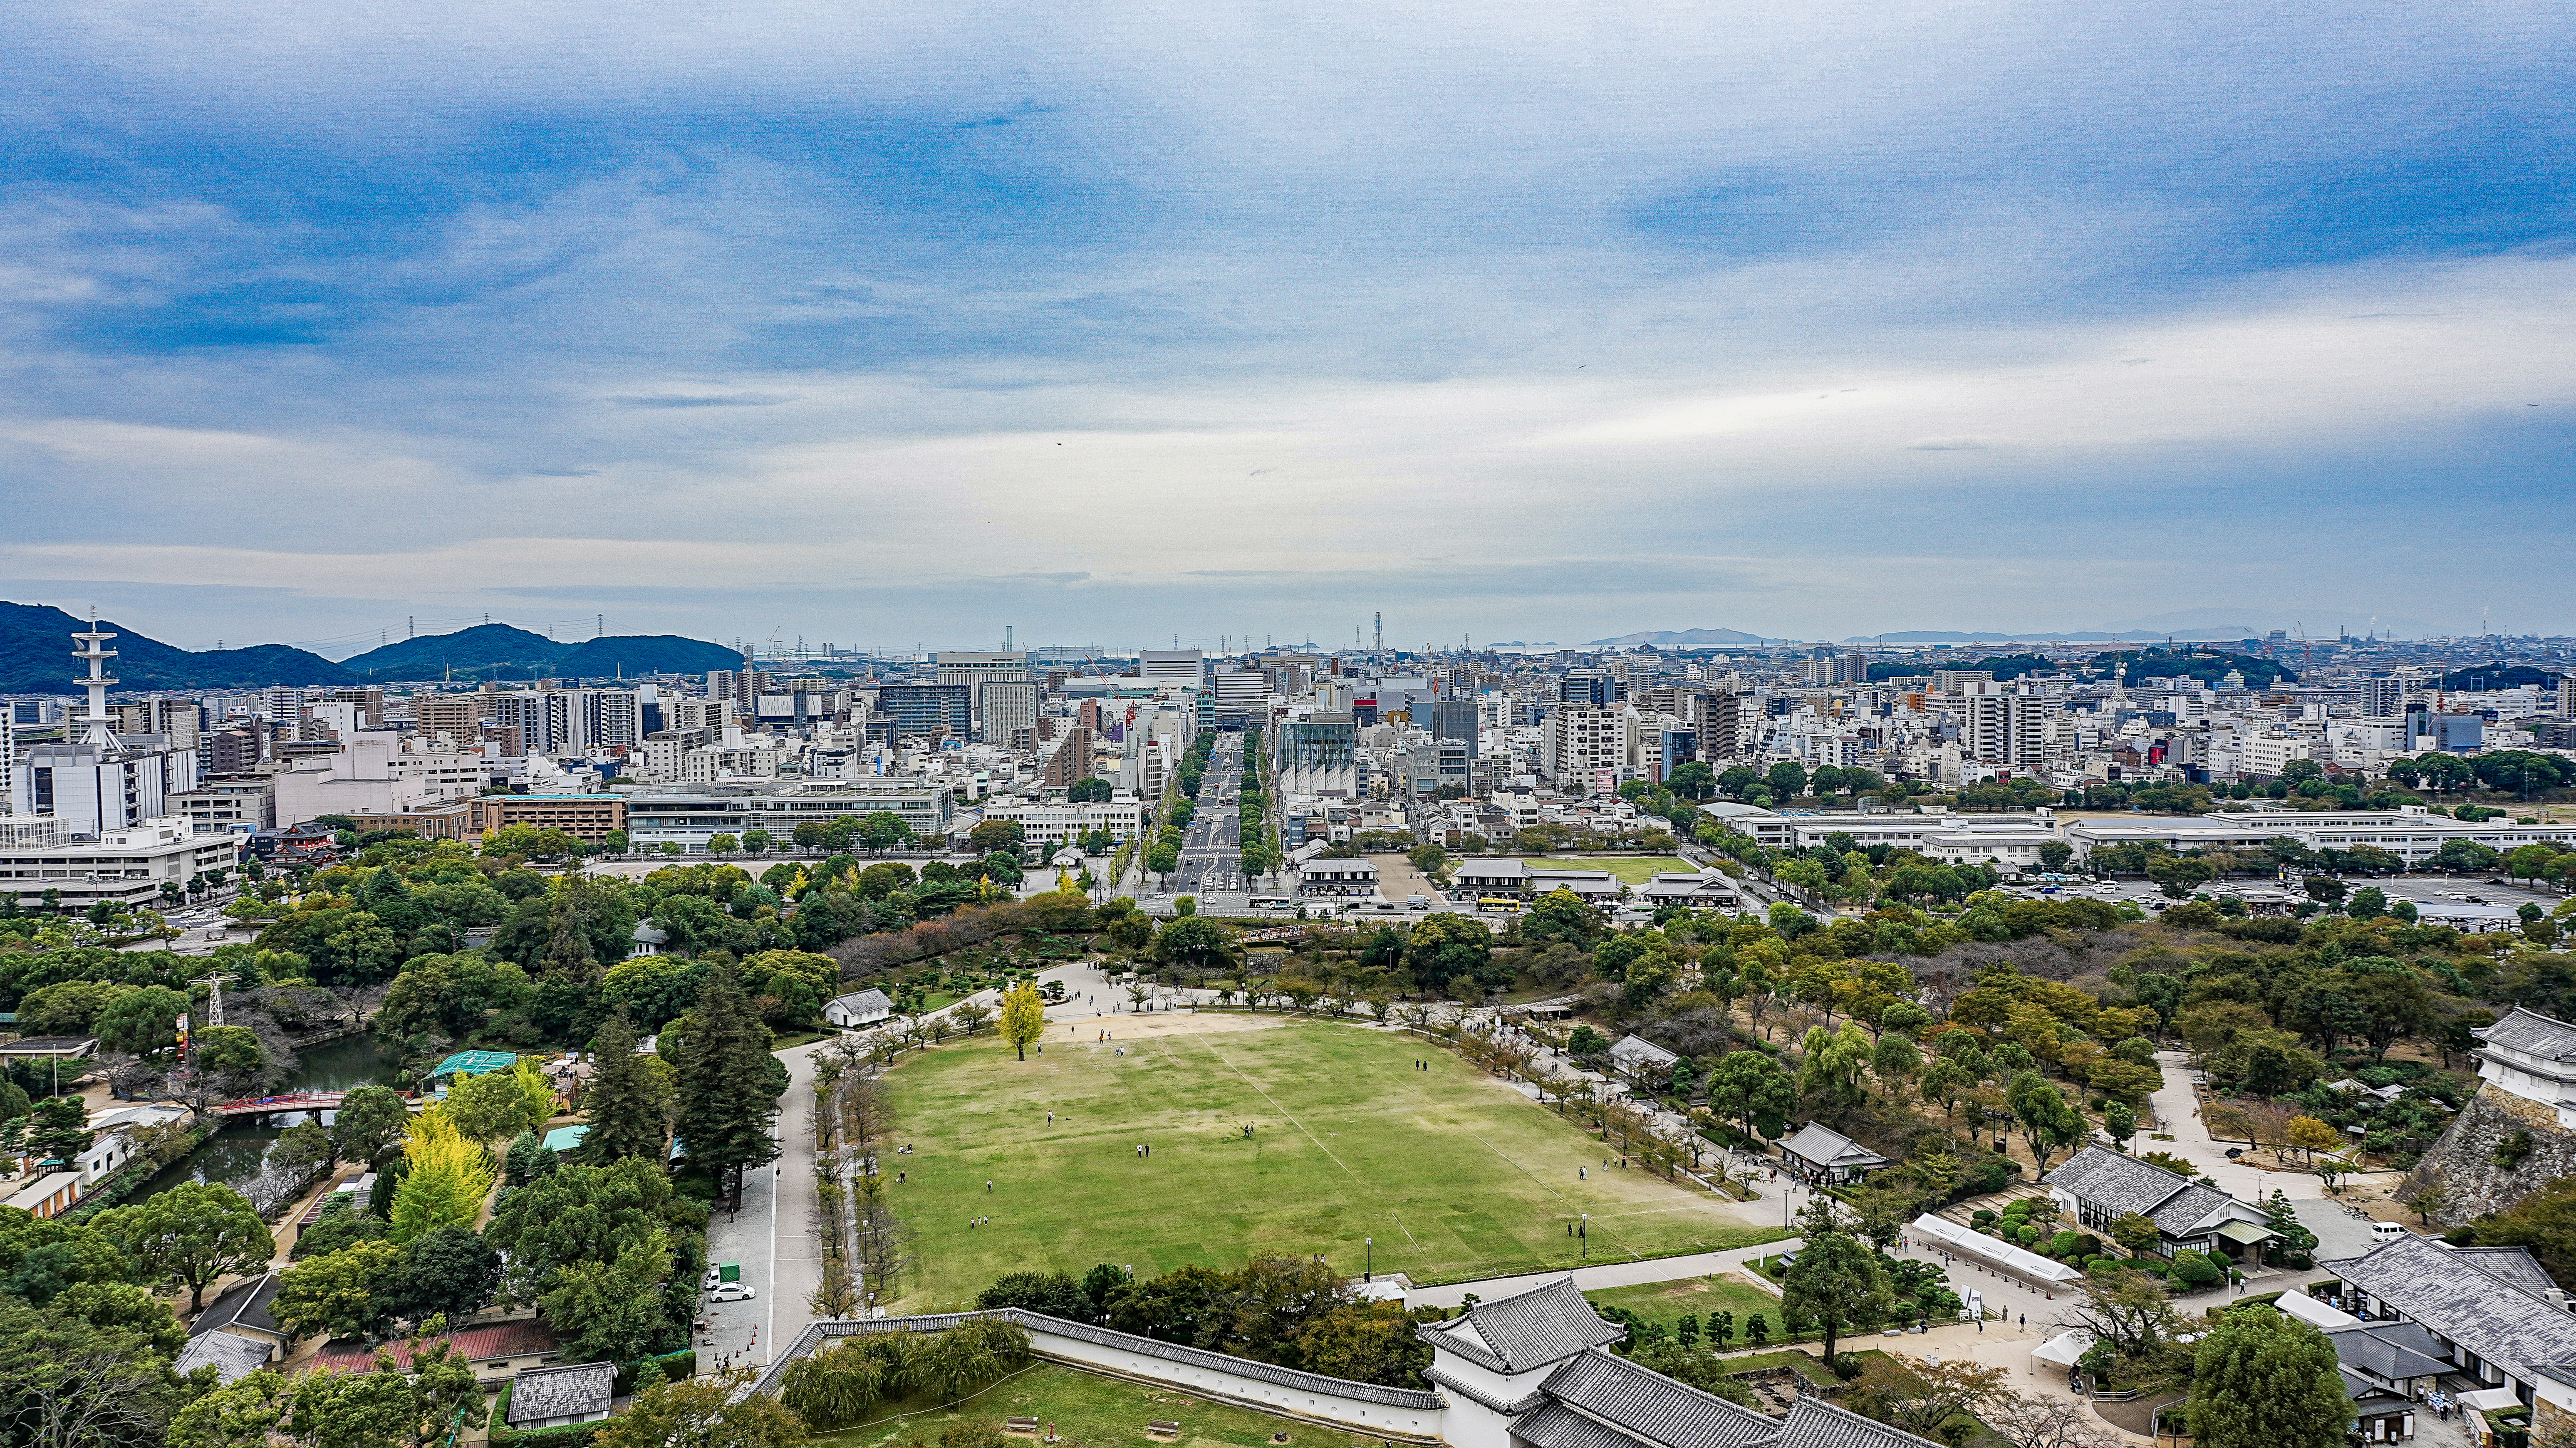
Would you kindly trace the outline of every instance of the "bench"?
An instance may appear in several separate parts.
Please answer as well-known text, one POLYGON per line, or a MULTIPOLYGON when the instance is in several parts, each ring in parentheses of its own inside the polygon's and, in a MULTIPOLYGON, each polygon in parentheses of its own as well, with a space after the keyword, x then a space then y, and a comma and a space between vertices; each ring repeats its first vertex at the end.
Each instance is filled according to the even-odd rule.
POLYGON ((1150 1420, 1146 1426, 1149 1435, 1157 1437, 1177 1438, 1181 1431, 1180 1426, 1176 1421, 1164 1420, 1150 1420))
POLYGON ((1004 1433, 1036 1435, 1040 1427, 1039 1420, 1032 1417, 1012 1417, 1005 1420, 1004 1433))

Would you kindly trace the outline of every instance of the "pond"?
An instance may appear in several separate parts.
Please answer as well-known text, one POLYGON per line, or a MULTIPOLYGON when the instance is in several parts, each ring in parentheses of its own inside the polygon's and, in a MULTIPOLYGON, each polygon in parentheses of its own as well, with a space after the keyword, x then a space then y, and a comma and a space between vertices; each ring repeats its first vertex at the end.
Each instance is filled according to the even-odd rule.
MULTIPOLYGON (((188 1181, 238 1184, 257 1176, 266 1150, 284 1129, 317 1116, 327 1126, 333 1113, 287 1113, 270 1118, 239 1118, 228 1122, 194 1152, 155 1175, 127 1201, 137 1201, 188 1181)), ((403 1087, 400 1054, 368 1033, 322 1043, 299 1051, 299 1069, 279 1091, 314 1090, 339 1091, 370 1084, 403 1087)))

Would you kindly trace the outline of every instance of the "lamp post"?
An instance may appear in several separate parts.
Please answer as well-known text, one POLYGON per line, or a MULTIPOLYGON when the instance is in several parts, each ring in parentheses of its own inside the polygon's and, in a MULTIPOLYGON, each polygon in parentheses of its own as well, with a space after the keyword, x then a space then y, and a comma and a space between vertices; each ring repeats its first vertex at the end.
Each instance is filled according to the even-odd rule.
POLYGON ((1364 1282, 1373 1281, 1373 1237, 1368 1237, 1363 1239, 1366 1246, 1366 1255, 1364 1259, 1364 1282))
POLYGON ((1578 1228, 1579 1250, 1579 1260, 1588 1266, 1588 1213, 1581 1213, 1578 1228))

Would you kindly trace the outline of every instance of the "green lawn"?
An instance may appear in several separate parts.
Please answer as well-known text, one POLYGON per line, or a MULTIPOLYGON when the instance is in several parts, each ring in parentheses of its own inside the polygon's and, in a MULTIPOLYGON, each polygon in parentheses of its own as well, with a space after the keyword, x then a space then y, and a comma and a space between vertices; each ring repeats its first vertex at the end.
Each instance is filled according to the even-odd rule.
POLYGON ((1779 1240, 1781 1228, 1744 1226, 1705 1193, 1602 1164, 1603 1149, 1574 1126, 1444 1051, 1404 1036, 1327 1022, 1287 1021, 1257 1029, 1216 1029, 1249 1020, 1231 1014, 1159 1023, 1111 1046, 1094 1043, 1097 1023, 1085 1020, 1022 1063, 990 1034, 912 1056, 884 1077, 896 1138, 915 1150, 889 1160, 909 1178, 891 1189, 911 1260, 898 1311, 955 1309, 1004 1272, 1120 1264, 1148 1277, 1191 1263, 1232 1267, 1257 1251, 1320 1252, 1355 1275, 1367 1260, 1425 1283, 1539 1271, 1577 1263, 1568 1225, 1588 1212, 1590 1260, 1637 1258, 1779 1240))
POLYGON ((1654 857, 1622 856, 1616 857, 1570 856, 1566 857, 1546 857, 1544 863, 1568 868, 1607 871, 1618 881, 1634 886, 1646 884, 1658 873, 1698 873, 1698 866, 1678 857, 1654 857))
POLYGON ((1666 1282, 1590 1291, 1584 1295, 1598 1306, 1620 1308, 1670 1329, 1683 1315, 1696 1316, 1705 1324, 1714 1312, 1732 1312, 1740 1344, 1744 1325, 1754 1313, 1765 1313, 1777 1339, 1780 1320, 1780 1298, 1737 1276, 1724 1274, 1666 1282))
POLYGON ((1007 1418, 1025 1415, 1053 1425, 1067 1448, 1092 1448, 1174 1442, 1147 1438, 1145 1423, 1163 1419, 1181 1424, 1180 1448, 1214 1445, 1269 1445, 1274 1432, 1286 1431, 1292 1448, 1346 1448, 1353 1436, 1283 1417, 1203 1400, 1181 1392, 1042 1363, 991 1386, 955 1408, 915 1401, 887 1403, 860 1425, 812 1436, 810 1441, 856 1448, 937 1443, 942 1432, 962 1420, 999 1430, 1007 1418))

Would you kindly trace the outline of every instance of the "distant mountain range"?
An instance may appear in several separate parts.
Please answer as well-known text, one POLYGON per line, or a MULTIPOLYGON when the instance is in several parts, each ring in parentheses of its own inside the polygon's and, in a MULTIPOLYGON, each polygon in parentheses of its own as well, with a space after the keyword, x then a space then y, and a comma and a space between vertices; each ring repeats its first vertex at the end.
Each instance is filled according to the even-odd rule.
POLYGON ((1757 646, 1769 641, 1762 636, 1724 628, 1698 628, 1678 631, 1646 631, 1590 641, 1585 647, 1638 647, 1681 648, 1727 646, 1757 646))
MULTIPOLYGON (((119 655, 111 664, 120 692, 328 685, 439 679, 611 678, 738 668, 742 657, 728 648, 679 636, 616 636, 563 644, 505 624, 480 625, 452 634, 407 639, 337 662, 281 643, 214 651, 186 651, 102 619, 119 655)), ((54 607, 0 602, 0 693, 76 693, 72 634, 87 627, 87 622, 54 607)))
MULTIPOLYGON (((120 653, 108 670, 120 679, 120 691, 357 684, 360 676, 313 653, 278 644, 193 653, 155 640, 106 619, 98 626, 119 636, 107 645, 120 653)), ((73 659, 71 633, 88 628, 87 622, 54 607, 0 602, 0 692, 64 694, 78 692, 72 679, 85 670, 73 659)))
POLYGON ((505 624, 484 624, 449 634, 417 637, 371 650, 342 661, 341 666, 372 681, 445 679, 608 678, 740 668, 741 654, 721 646, 678 636, 603 636, 575 644, 563 643, 505 624))
POLYGON ((1920 630, 1848 637, 1844 643, 1939 644, 2034 642, 2161 642, 2170 637, 2186 639, 2259 637, 2259 631, 2205 630, 2135 630, 2116 632, 2096 630, 2053 633, 2023 633, 1920 630))

